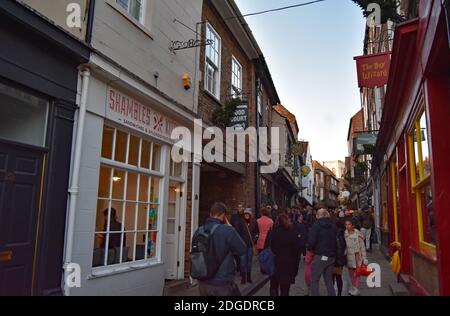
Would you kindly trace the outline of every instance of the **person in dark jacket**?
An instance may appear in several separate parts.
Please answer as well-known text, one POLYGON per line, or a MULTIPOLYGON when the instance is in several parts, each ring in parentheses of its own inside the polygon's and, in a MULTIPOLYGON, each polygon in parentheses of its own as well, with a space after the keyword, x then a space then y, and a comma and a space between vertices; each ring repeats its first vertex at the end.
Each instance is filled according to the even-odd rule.
MULTIPOLYGON (((245 211, 244 203, 239 203, 236 211, 231 217, 230 222, 231 224, 236 230, 240 235, 242 239, 242 237, 241 232, 244 232, 244 228, 245 228, 243 219, 244 209, 245 211)), ((241 264, 240 257, 238 256, 234 256, 234 257, 236 264, 236 269, 238 273, 241 272, 241 264)))
MULTIPOLYGON (((215 203, 212 207, 210 213, 210 217, 206 222, 204 226, 206 231, 211 231, 214 226, 218 225, 213 234, 210 238, 218 261, 222 263, 214 277, 208 280, 199 282, 199 288, 201 296, 240 296, 241 294, 237 286, 234 281, 235 277, 235 263, 233 259, 233 255, 244 256, 247 247, 236 231, 229 223, 226 216, 227 208, 225 204, 221 203, 215 203)), ((198 234, 198 230, 194 236, 194 240, 198 234)))
POLYGON ((333 272, 333 284, 336 284, 338 291, 338 296, 342 296, 343 286, 343 281, 342 276, 343 272, 343 268, 346 264, 346 247, 345 234, 344 236, 345 230, 345 223, 343 223, 344 216, 344 212, 340 212, 338 217, 337 224, 336 222, 337 230, 336 259, 333 272))
POLYGON ((300 261, 301 259, 301 255, 306 256, 306 246, 308 238, 308 227, 304 221, 304 219, 303 214, 299 213, 296 222, 294 222, 293 227, 294 230, 297 235, 298 239, 298 246, 300 253, 300 257, 299 255, 298 260, 297 267, 299 268, 300 261))
POLYGON ((246 227, 246 231, 247 235, 243 239, 246 244, 247 250, 245 255, 240 258, 241 264, 241 269, 240 267, 241 275, 241 284, 245 284, 247 282, 252 284, 252 280, 251 275, 253 258, 254 254, 255 244, 258 239, 259 235, 259 230, 256 221, 253 217, 252 208, 247 208, 244 212, 243 216, 246 227))
POLYGON ((289 224, 289 217, 285 214, 280 214, 278 217, 277 222, 270 235, 270 247, 275 256, 275 274, 271 277, 270 286, 270 296, 289 296, 290 286, 295 283, 295 278, 298 272, 297 265, 299 255, 300 257, 300 252, 298 246, 297 236, 295 232, 289 224))
POLYGON ((322 274, 327 288, 328 296, 336 296, 333 284, 333 279, 332 277, 335 260, 337 253, 336 249, 337 247, 336 242, 337 232, 336 225, 330 220, 328 211, 325 209, 320 209, 317 213, 317 220, 313 225, 309 232, 308 237, 307 249, 315 254, 311 266, 311 296, 319 296, 319 282, 322 274))

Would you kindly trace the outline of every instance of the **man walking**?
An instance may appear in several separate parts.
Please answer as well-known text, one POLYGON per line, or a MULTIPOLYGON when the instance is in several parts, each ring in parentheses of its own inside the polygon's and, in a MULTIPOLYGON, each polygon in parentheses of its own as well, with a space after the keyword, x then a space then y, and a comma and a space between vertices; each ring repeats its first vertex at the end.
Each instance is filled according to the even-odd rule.
POLYGON ((361 230, 360 230, 363 235, 365 239, 366 251, 370 251, 371 247, 371 237, 372 229, 374 226, 374 219, 372 215, 369 211, 369 206, 365 205, 363 209, 363 212, 361 216, 361 230))
POLYGON ((218 270, 211 279, 199 281, 200 296, 241 296, 238 286, 234 283, 236 267, 232 256, 243 256, 246 252, 246 245, 235 230, 229 223, 226 216, 228 211, 226 205, 222 203, 215 203, 211 208, 210 213, 210 217, 206 222, 204 226, 198 230, 194 235, 193 240, 195 240, 201 229, 210 232, 210 241, 212 245, 211 249, 214 249, 214 256, 218 263, 218 270))
POLYGON ((337 230, 336 225, 334 225, 327 210, 322 208, 316 213, 317 220, 313 225, 309 233, 308 238, 307 249, 315 254, 311 266, 311 296, 320 296, 319 289, 319 281, 323 275, 326 286, 328 295, 329 296, 336 296, 333 284, 333 277, 332 277, 335 260, 337 252, 337 247, 336 243, 337 237, 337 230))

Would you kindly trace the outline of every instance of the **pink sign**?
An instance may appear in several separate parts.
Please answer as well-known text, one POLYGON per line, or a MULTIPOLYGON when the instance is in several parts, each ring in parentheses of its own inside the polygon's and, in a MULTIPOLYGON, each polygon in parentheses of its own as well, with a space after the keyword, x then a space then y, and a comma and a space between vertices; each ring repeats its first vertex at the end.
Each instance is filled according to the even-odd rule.
POLYGON ((178 126, 174 121, 145 105, 108 86, 107 97, 106 118, 116 122, 122 124, 146 134, 166 141, 173 142, 170 137, 174 128, 178 126))

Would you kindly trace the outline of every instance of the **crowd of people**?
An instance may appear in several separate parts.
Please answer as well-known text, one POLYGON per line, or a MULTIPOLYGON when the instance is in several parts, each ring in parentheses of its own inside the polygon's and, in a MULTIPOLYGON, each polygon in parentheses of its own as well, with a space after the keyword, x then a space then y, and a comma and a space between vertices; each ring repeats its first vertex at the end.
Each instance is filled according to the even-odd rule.
MULTIPOLYGON (((274 272, 270 274, 270 296, 289 296, 291 286, 298 278, 301 260, 305 260, 304 279, 307 295, 319 296, 319 283, 322 277, 326 286, 328 296, 343 296, 343 272, 346 267, 350 278, 349 295, 356 296, 360 294, 359 290, 360 276, 357 270, 367 264, 367 252, 371 251, 374 229, 374 218, 371 209, 366 205, 359 211, 351 211, 345 208, 330 210, 324 207, 298 206, 282 210, 276 204, 268 205, 260 210, 258 219, 252 209, 246 208, 244 203, 239 204, 235 212, 230 215, 226 204, 216 203, 212 206, 210 217, 202 229, 210 231, 214 225, 219 226, 211 235, 213 256, 217 261, 217 270, 210 279, 200 280, 200 293, 204 296, 233 296, 240 295, 239 289, 235 283, 236 272, 240 274, 241 284, 253 283, 252 274, 253 261, 264 251, 269 249, 273 255, 274 272)), ((197 239, 198 231, 193 239, 197 239)), ((267 274, 262 267, 261 272, 267 274)))

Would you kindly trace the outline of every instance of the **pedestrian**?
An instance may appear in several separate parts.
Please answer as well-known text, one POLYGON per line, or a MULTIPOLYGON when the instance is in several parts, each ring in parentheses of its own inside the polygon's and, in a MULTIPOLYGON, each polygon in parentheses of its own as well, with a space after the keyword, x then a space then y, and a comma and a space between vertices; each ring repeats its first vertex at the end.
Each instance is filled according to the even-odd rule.
MULTIPOLYGON (((232 226, 236 229, 238 233, 242 236, 241 232, 244 232, 244 223, 243 219, 244 209, 245 211, 244 202, 243 204, 242 202, 238 204, 236 211, 232 216, 230 222, 232 226)), ((234 256, 234 259, 236 263, 236 270, 239 274, 240 272, 241 264, 240 257, 238 256, 234 256)))
POLYGON ((269 217, 269 212, 270 212, 268 208, 263 208, 261 211, 261 215, 262 215, 257 221, 258 228, 259 232, 259 236, 257 242, 257 249, 259 253, 263 251, 265 248, 266 239, 270 230, 271 230, 274 224, 273 220, 269 217))
POLYGON ((365 205, 364 209, 363 207, 363 212, 361 216, 361 232, 363 235, 365 239, 366 251, 370 251, 371 247, 371 238, 372 228, 374 225, 374 219, 372 215, 369 211, 369 206, 365 205))
POLYGON ((258 240, 259 232, 257 221, 253 218, 252 209, 248 207, 243 213, 247 233, 247 237, 243 240, 246 244, 247 248, 246 254, 241 258, 241 284, 252 283, 252 279, 251 275, 252 269, 253 257, 255 254, 256 241, 258 240))
POLYGON ((277 223, 272 230, 270 238, 270 247, 275 256, 275 274, 271 277, 270 284, 270 296, 289 296, 290 286, 295 283, 295 279, 298 272, 297 263, 300 252, 298 246, 297 236, 291 225, 289 223, 289 217, 285 214, 280 214, 277 219, 277 223))
MULTIPOLYGON (((297 221, 293 223, 293 228, 297 235, 298 239, 298 246, 300 250, 300 254, 304 256, 306 256, 306 246, 308 238, 308 227, 304 221, 303 215, 300 213, 297 218, 297 221)), ((299 258, 298 267, 300 262, 301 257, 300 255, 299 258)))
POLYGON ((277 219, 278 215, 278 206, 275 202, 273 205, 274 206, 268 206, 270 209, 270 216, 273 222, 275 223, 277 219))
POLYGON ((326 285, 328 296, 336 296, 333 284, 333 279, 332 277, 335 260, 337 254, 336 250, 337 246, 336 243, 337 231, 336 227, 330 219, 330 216, 327 210, 322 208, 317 213, 317 220, 313 225, 309 232, 308 237, 307 249, 315 254, 311 266, 311 296, 320 296, 319 287, 319 282, 322 276, 323 276, 326 285))
POLYGON ((359 287, 360 277, 356 274, 356 269, 367 263, 366 250, 364 241, 364 237, 359 230, 355 228, 353 221, 347 218, 346 223, 345 239, 346 243, 347 265, 351 282, 351 286, 349 290, 349 295, 354 296, 358 296, 360 292, 358 288, 359 287))
POLYGON ((193 240, 193 244, 201 231, 212 233, 209 238, 212 245, 211 249, 215 250, 213 256, 217 262, 214 266, 218 267, 213 277, 206 280, 199 281, 199 290, 201 296, 241 296, 239 289, 235 283, 235 263, 233 259, 233 255, 242 256, 245 254, 246 248, 245 244, 235 229, 229 223, 226 216, 228 211, 226 205, 222 203, 216 203, 211 207, 210 214, 210 218, 207 219, 205 225, 199 228, 194 235, 193 240))
POLYGON ((343 273, 343 268, 346 264, 346 252, 345 229, 345 222, 343 225, 343 219, 345 215, 343 212, 340 212, 338 218, 336 225, 337 227, 337 242, 336 255, 336 259, 333 271, 333 282, 336 286, 338 291, 337 295, 342 297, 343 285, 343 281, 342 277, 343 273))

